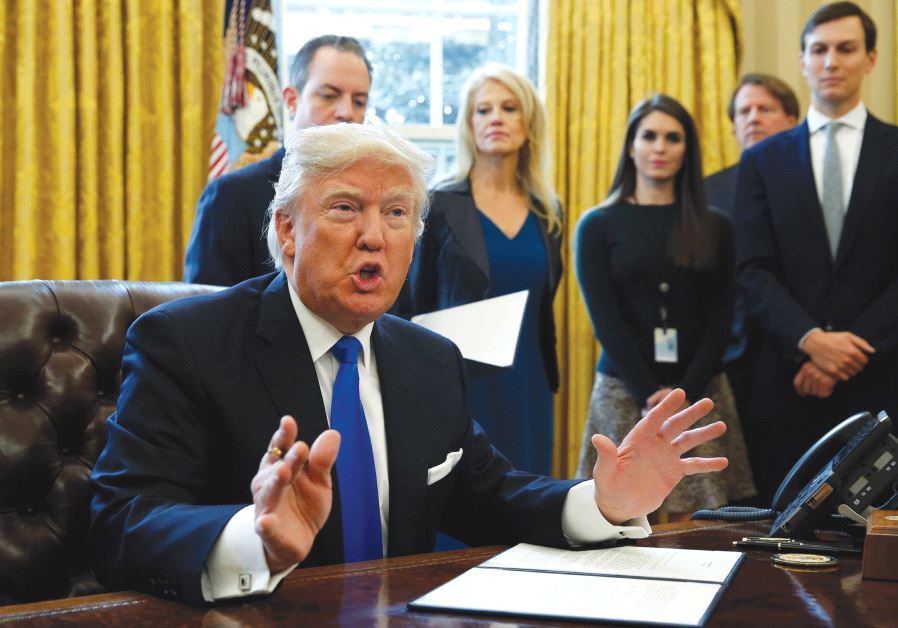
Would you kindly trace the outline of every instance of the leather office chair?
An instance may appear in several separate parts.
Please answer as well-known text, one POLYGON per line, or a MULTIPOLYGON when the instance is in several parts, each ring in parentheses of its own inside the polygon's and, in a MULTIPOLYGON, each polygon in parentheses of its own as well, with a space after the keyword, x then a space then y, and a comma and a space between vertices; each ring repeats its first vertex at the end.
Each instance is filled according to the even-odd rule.
POLYGON ((178 283, 148 283, 107 280, 103 281, 29 281, 0 283, 0 604, 85 595, 104 591, 89 570, 86 553, 91 489, 87 478, 106 441, 106 419, 114 410, 121 381, 121 364, 126 330, 140 314, 163 302, 220 288, 178 283))

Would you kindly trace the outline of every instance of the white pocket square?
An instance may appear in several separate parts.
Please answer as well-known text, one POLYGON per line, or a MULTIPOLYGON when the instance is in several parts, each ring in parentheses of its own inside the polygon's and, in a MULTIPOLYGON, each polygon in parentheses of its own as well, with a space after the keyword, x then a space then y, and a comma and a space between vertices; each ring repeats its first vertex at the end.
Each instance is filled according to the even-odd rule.
POLYGON ((442 479, 448 475, 461 458, 463 453, 463 449, 459 449, 458 451, 449 453, 445 461, 427 470, 427 485, 429 486, 442 479))

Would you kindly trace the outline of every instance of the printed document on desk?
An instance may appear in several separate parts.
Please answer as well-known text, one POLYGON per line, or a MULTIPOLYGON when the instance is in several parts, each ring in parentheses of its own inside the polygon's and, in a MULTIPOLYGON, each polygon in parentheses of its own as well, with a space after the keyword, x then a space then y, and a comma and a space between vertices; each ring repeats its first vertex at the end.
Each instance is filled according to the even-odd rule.
POLYGON ((539 617, 690 626, 703 626, 744 555, 740 552, 651 548, 627 546, 585 551, 563 550, 520 544, 470 570, 409 604, 412 609, 508 614, 539 617))
POLYGON ((412 321, 448 338, 458 346, 464 358, 501 367, 512 366, 527 300, 528 290, 506 295, 415 316, 412 321))

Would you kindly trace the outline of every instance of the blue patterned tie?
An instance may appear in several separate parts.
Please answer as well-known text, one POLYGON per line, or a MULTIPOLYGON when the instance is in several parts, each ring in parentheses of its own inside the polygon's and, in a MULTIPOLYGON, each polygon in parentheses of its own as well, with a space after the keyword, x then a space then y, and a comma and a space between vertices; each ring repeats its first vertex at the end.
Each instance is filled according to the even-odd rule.
POLYGON ((341 443, 336 465, 341 507, 345 563, 383 558, 381 524, 376 475, 370 438, 359 392, 358 355, 362 348, 359 340, 351 336, 343 336, 330 350, 340 363, 334 384, 331 409, 331 427, 341 434, 341 443))

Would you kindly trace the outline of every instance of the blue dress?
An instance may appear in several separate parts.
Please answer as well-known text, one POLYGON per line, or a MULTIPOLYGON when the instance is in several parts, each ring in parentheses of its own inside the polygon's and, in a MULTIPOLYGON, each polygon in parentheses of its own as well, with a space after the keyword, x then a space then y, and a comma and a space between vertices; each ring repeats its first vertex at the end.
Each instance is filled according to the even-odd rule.
POLYGON ((531 212, 515 237, 510 239, 485 215, 479 212, 489 260, 490 274, 489 298, 525 290, 529 293, 514 362, 511 368, 502 368, 471 361, 467 362, 470 379, 469 405, 473 418, 481 424, 493 445, 509 459, 516 468, 543 475, 550 475, 553 435, 553 405, 540 345, 539 323, 542 300, 545 296, 548 270, 548 261, 544 240, 535 215, 531 212))

